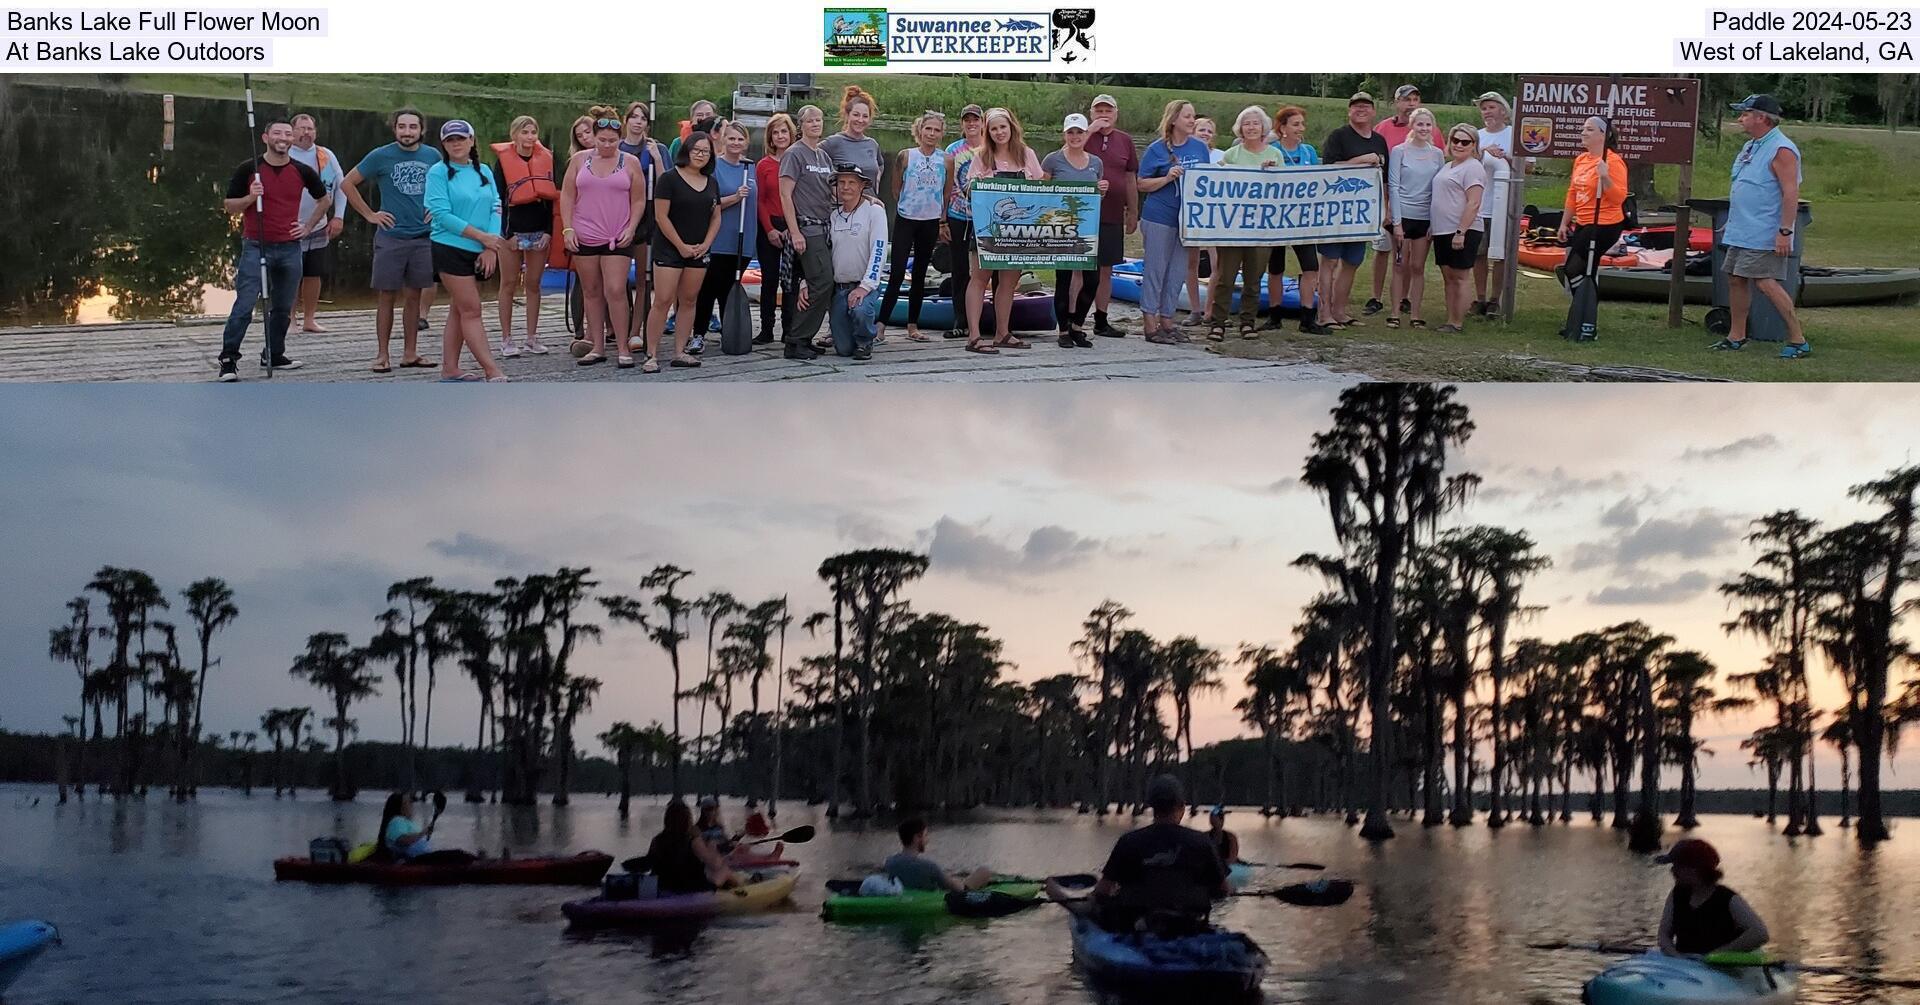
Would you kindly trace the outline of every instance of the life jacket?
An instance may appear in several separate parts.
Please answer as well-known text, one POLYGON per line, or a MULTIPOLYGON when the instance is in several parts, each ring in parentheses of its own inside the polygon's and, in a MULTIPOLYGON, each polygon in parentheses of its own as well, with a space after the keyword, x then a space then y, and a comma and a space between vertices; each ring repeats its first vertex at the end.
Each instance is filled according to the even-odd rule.
POLYGON ((543 200, 556 202, 561 196, 555 180, 553 153, 537 141, 531 158, 523 158, 516 152, 514 142, 492 143, 507 192, 506 204, 510 206, 525 205, 543 200))

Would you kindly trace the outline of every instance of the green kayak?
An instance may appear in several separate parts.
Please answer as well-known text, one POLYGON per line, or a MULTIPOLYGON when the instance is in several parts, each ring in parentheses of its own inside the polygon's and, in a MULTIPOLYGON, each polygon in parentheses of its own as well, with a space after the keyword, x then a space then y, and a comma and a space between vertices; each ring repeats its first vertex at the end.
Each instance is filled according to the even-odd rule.
POLYGON ((912 891, 888 896, 868 896, 840 893, 827 897, 821 915, 827 920, 851 922, 934 917, 946 915, 989 917, 1012 912, 1037 902, 1043 886, 1038 882, 997 882, 971 894, 951 894, 941 891, 912 891))

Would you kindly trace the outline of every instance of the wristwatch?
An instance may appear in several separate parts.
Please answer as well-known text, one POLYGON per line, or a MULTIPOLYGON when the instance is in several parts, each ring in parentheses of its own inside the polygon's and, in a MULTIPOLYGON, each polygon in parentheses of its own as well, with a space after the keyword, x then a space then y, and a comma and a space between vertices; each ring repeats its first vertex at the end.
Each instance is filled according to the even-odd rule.
POLYGON ((1792 236, 1793 232, 1792 228, 1780 228, 1777 233, 1781 236, 1792 236))

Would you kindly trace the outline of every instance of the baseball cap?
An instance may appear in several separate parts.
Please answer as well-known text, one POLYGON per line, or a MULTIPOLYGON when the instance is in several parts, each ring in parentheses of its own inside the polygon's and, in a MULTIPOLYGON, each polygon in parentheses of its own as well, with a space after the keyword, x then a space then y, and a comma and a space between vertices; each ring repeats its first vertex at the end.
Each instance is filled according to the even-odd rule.
POLYGON ((1777 116, 1783 114, 1782 106, 1771 94, 1751 94, 1740 102, 1732 104, 1730 108, 1737 112, 1753 110, 1777 116))
POLYGON ((1229 812, 1225 806, 1217 803, 1210 811, 1210 817, 1217 818, 1223 818, 1227 816, 1229 812))
POLYGON ((1394 96, 1396 100, 1403 98, 1409 95, 1418 95, 1421 93, 1419 87, 1414 84, 1404 84, 1395 89, 1394 96))
POLYGON ((1084 115, 1077 113, 1071 113, 1066 116, 1063 123, 1063 131, 1078 129, 1085 131, 1088 127, 1088 120, 1084 115))
POLYGON ((442 125, 439 135, 442 140, 457 136, 471 138, 475 135, 474 127, 467 121, 460 118, 448 121, 442 125))
POLYGON ((718 799, 713 796, 705 796, 700 798, 697 805, 701 809, 718 809, 720 804, 718 799))
POLYGON ((840 176, 850 174, 856 177, 864 183, 870 183, 869 175, 862 166, 848 162, 835 163, 834 172, 836 182, 840 176))
POLYGON ((1367 91, 1360 91, 1353 94, 1349 100, 1349 107, 1356 104, 1364 103, 1370 105, 1375 105, 1373 97, 1367 91))
POLYGON ((978 117, 983 117, 984 111, 980 105, 976 104, 968 104, 961 109, 960 117, 964 119, 969 116, 978 117))
POLYGON ((1113 107, 1117 110, 1117 101, 1111 94, 1103 93, 1094 97, 1090 103, 1090 107, 1096 107, 1103 104, 1113 107))
POLYGON ((1718 871, 1720 859, 1716 849, 1703 839, 1688 838, 1678 841, 1666 852, 1656 857, 1655 861, 1661 864, 1672 864, 1686 866, 1697 870, 1711 872, 1718 871))
POLYGON ((1156 810, 1167 810, 1184 806, 1186 802, 1183 787, 1176 776, 1169 774, 1162 774, 1155 777, 1149 782, 1146 792, 1146 800, 1149 806, 1156 810))

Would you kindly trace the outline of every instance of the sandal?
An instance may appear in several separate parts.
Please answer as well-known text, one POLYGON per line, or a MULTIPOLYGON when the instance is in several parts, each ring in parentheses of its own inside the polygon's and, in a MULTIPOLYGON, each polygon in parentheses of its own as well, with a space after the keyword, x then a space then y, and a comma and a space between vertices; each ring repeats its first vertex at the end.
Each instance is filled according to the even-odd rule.
POLYGON ((594 365, 605 361, 606 357, 598 352, 589 352, 589 353, 577 359, 576 364, 580 366, 585 366, 594 365))
POLYGON ((437 361, 423 357, 417 357, 411 361, 403 361, 400 365, 401 368, 433 368, 439 365, 437 361))
POLYGON ((1425 320, 1416 318, 1409 322, 1410 328, 1417 330, 1425 330, 1428 326, 1425 320))
POLYGON ((1208 326, 1206 337, 1209 342, 1220 342, 1224 341, 1225 331, 1225 326, 1222 324, 1213 324, 1208 326))
POLYGON ((1004 339, 997 339, 992 343, 996 346, 1001 348, 1022 349, 1030 348, 1030 344, 1015 336, 1009 336, 1004 339))
POLYGON ((992 345, 970 342, 964 348, 967 352, 980 354, 995 355, 999 354, 999 350, 992 345))
POLYGON ((378 364, 370 367, 370 372, 378 374, 387 374, 392 372, 392 366, 388 364, 378 364))
POLYGON ((642 373, 649 374, 656 374, 660 372, 658 363, 654 360, 650 358, 641 367, 642 373))
POLYGON ((1243 339, 1257 339, 1259 336, 1255 326, 1250 323, 1242 323, 1240 327, 1240 337, 1243 339))
POLYGON ((701 361, 695 359, 676 357, 670 361, 669 365, 673 368, 697 368, 701 366, 701 361))
POLYGON ((634 360, 633 356, 623 355, 617 358, 617 367, 623 369, 633 368, 634 364, 634 360))
POLYGON ((457 376, 440 378, 438 382, 443 383, 462 383, 481 382, 483 378, 479 374, 469 373, 463 373, 457 376))
POLYGON ((1399 317, 1388 317, 1385 322, 1386 328, 1397 330, 1402 326, 1399 317))
POLYGON ((910 341, 917 342, 928 342, 933 341, 931 337, 922 333, 916 332, 911 332, 906 336, 910 341))
POLYGON ((1456 334, 1464 333, 1465 329, 1461 326, 1448 323, 1441 325, 1433 330, 1437 333, 1456 334))

